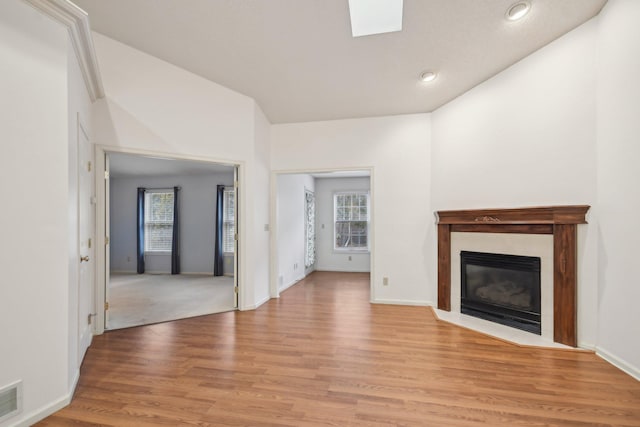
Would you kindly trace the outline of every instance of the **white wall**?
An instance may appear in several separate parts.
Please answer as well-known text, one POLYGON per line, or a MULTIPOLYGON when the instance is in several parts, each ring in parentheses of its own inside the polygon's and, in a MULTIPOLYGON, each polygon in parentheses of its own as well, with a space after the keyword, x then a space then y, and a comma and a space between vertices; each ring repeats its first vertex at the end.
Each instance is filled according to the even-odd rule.
POLYGON ((254 308, 267 301, 270 297, 269 287, 270 271, 270 174, 271 166, 270 162, 271 146, 270 124, 260 107, 254 103, 253 120, 254 141, 253 146, 253 156, 247 167, 247 185, 240 191, 249 213, 249 223, 252 227, 251 233, 246 235, 246 239, 239 243, 250 246, 249 259, 249 265, 250 283, 255 284, 252 288, 253 295, 246 295, 246 301, 252 301, 246 303, 245 308, 254 308))
MULTIPOLYGON (((233 186, 233 170, 230 166, 230 172, 225 174, 178 176, 136 177, 111 178, 110 183, 110 264, 112 272, 124 272, 135 273, 137 268, 136 259, 137 248, 136 233, 136 214, 137 210, 136 195, 137 187, 156 188, 165 188, 182 187, 179 193, 180 211, 180 251, 181 273, 192 273, 213 274, 215 237, 216 199, 217 185, 233 186)), ((171 254, 158 254, 146 257, 145 267, 147 273, 171 273, 171 254)))
POLYGON ((640 119, 640 86, 637 81, 640 74, 640 2, 633 0, 609 0, 598 20, 598 86, 597 131, 599 244, 598 283, 598 351, 640 379, 640 320, 637 304, 640 299, 640 279, 637 272, 637 257, 640 238, 640 223, 637 216, 640 211, 640 119))
POLYGON ((429 282, 432 275, 429 271, 428 249, 434 236, 428 234, 429 224, 434 219, 429 205, 430 197, 430 116, 425 114, 273 125, 271 135, 272 153, 271 162, 273 171, 372 168, 372 192, 371 199, 373 228, 372 241, 374 249, 372 256, 373 301, 418 304, 426 304, 435 301, 435 285, 429 282), (403 218, 398 218, 396 206, 410 206, 403 218), (389 286, 382 286, 382 277, 389 277, 389 286))
MULTIPOLYGON (((282 174, 277 176, 277 200, 276 204, 277 214, 277 230, 278 288, 281 292, 306 276, 310 272, 315 269, 315 265, 308 269, 305 268, 305 250, 306 246, 305 235, 305 190, 315 191, 315 180, 310 174, 282 174)), ((317 198, 316 200, 316 213, 317 211, 317 198)), ((317 240, 317 229, 316 231, 316 244, 317 240)))
POLYGON ((342 252, 334 250, 334 232, 333 228, 334 214, 334 193, 348 191, 370 191, 370 178, 322 178, 316 180, 316 225, 317 247, 317 269, 324 271, 370 272, 370 252, 342 252))
POLYGON ((68 38, 67 29, 46 17, 24 2, 12 0, 0 2, 0 129, 3 151, 0 161, 0 192, 4 200, 0 216, 3 232, 0 248, 2 275, 0 287, 0 335, 2 350, 0 369, 0 387, 17 380, 23 380, 24 404, 22 413, 0 423, 4 427, 29 420, 39 412, 56 406, 68 397, 70 372, 69 247, 71 243, 69 209, 69 161, 67 49, 68 38))
MULTIPOLYGON (((596 21, 590 21, 442 107, 433 113, 432 210, 475 208, 518 207, 574 204, 596 205, 596 82, 595 61, 596 21)), ((579 226, 578 263, 578 340, 582 346, 593 347, 596 341, 597 281, 597 208, 593 207, 588 217, 589 225, 579 226)), ((432 270, 431 283, 436 281, 436 242, 434 228, 429 262, 432 270)))
POLYGON ((268 199, 269 141, 268 122, 253 100, 188 72, 94 32, 94 39, 107 99, 94 103, 93 141, 109 150, 121 150, 146 153, 162 153, 172 156, 238 164, 242 186, 239 190, 240 273, 240 309, 250 308, 266 299, 268 292, 268 260, 269 256, 268 233, 264 228, 269 214, 268 199))

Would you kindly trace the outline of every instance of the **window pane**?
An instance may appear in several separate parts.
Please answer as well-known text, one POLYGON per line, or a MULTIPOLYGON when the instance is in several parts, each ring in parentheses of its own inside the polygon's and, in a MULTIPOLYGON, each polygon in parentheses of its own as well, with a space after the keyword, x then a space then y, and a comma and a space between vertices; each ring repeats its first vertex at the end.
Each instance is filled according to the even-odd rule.
POLYGON ((232 188, 228 188, 224 190, 223 207, 223 252, 228 253, 233 253, 235 250, 235 190, 232 188))
POLYGON ((171 190, 166 192, 149 192, 145 193, 145 251, 171 251, 173 230, 173 215, 174 195, 171 190))
POLYGON ((369 194, 358 192, 356 193, 344 193, 335 195, 334 215, 336 220, 334 226, 335 237, 334 244, 334 248, 339 249, 366 249, 368 246, 368 221, 369 217, 368 208, 368 200, 369 194))

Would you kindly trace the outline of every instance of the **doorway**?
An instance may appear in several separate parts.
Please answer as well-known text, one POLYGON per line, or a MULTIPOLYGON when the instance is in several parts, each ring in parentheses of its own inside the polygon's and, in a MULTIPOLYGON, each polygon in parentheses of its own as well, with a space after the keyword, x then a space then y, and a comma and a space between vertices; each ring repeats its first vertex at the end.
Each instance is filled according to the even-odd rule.
MULTIPOLYGON (((276 172, 272 173, 272 223, 275 229, 272 235, 272 263, 271 296, 275 297, 315 271, 371 273, 374 247, 372 197, 373 191, 372 168, 351 170, 276 172)), ((370 282, 370 299, 373 299, 373 286, 370 282)))
POLYGON ((238 305, 237 268, 238 262, 237 232, 237 165, 116 152, 106 152, 105 157, 105 222, 108 239, 105 253, 104 330, 112 330, 234 310, 238 305))

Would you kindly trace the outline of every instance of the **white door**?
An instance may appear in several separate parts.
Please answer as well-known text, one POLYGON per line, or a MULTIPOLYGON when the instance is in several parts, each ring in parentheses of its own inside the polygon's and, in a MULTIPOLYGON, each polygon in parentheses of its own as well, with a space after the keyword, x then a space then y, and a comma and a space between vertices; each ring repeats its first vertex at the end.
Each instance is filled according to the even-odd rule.
POLYGON ((79 276, 78 291, 79 363, 81 363, 92 339, 93 333, 93 322, 95 314, 95 238, 94 234, 95 226, 95 209, 93 153, 93 149, 86 132, 78 120, 78 230, 79 276))

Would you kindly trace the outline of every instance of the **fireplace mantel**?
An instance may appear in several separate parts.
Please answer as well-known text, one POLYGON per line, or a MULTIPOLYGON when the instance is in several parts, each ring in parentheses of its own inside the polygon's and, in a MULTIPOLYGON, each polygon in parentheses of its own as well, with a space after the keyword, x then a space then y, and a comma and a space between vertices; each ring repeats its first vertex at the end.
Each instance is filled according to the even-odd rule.
POLYGON ((552 234, 554 243, 554 341, 575 347, 577 346, 577 305, 576 301, 577 267, 576 247, 577 241, 577 224, 587 224, 585 216, 590 207, 586 205, 533 207, 527 208, 489 209, 461 210, 437 211, 438 237, 438 309, 451 311, 451 232, 511 233, 530 234, 552 234))

